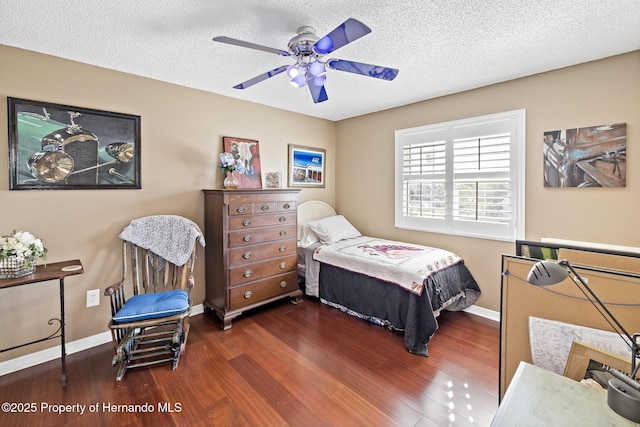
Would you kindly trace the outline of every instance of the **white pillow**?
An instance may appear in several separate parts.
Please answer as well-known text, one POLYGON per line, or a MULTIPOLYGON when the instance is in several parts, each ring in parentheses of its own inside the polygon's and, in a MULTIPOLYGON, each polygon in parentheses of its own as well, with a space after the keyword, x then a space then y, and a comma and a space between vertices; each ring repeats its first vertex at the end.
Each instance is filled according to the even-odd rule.
POLYGON ((304 224, 298 224, 298 233, 297 238, 298 242, 298 246, 306 248, 314 243, 321 241, 316 234, 312 231, 308 223, 304 224))
POLYGON ((361 234, 343 215, 336 215, 309 222, 308 224, 311 229, 319 238, 322 243, 333 243, 342 240, 361 236, 361 234))

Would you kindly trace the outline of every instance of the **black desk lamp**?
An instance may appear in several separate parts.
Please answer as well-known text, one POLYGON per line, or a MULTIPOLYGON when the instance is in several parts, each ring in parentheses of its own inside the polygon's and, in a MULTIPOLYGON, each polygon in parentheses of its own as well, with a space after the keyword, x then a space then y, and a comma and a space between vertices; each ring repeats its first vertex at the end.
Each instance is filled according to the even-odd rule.
POLYGON ((636 379, 640 365, 638 361, 640 357, 640 333, 631 335, 626 330, 567 260, 559 261, 540 261, 533 266, 528 274, 527 281, 531 284, 538 286, 549 286, 560 282, 567 278, 570 271, 576 279, 572 280, 580 290, 631 349, 631 373, 630 377, 615 369, 611 368, 609 370, 614 377, 608 381, 608 405, 616 412, 626 418, 635 422, 640 422, 640 382, 636 379))

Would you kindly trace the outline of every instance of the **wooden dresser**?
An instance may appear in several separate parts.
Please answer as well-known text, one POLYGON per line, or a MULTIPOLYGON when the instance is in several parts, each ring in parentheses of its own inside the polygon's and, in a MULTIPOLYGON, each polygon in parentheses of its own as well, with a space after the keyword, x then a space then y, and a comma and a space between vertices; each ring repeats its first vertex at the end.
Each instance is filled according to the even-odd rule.
POLYGON ((223 330, 231 328, 231 321, 245 311, 285 297, 292 297, 292 302, 297 303, 302 293, 298 286, 297 275, 297 203, 299 190, 284 189, 254 190, 203 190, 205 197, 205 224, 206 298, 204 302, 205 310, 211 309, 221 318, 223 330))

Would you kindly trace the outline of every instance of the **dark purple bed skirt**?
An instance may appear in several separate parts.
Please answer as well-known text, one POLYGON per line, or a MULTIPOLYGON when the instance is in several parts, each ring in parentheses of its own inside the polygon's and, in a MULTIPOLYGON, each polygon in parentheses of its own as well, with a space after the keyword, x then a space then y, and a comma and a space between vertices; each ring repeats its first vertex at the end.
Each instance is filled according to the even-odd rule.
POLYGON ((320 298, 324 302, 356 313, 349 313, 364 318, 373 318, 395 330, 403 331, 405 344, 409 352, 419 355, 428 356, 428 343, 439 326, 433 312, 444 308, 450 310, 462 310, 473 304, 479 298, 480 290, 475 280, 463 262, 433 274, 425 280, 425 291, 420 295, 413 294, 394 284, 326 264, 320 264, 319 285, 320 298))

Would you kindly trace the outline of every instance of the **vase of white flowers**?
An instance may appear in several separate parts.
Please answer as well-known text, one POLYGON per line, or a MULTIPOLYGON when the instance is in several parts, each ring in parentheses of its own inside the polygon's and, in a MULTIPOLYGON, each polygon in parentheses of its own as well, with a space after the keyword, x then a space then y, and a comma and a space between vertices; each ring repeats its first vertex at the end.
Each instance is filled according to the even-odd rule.
POLYGON ((236 158, 232 154, 227 152, 220 153, 220 155, 219 165, 220 163, 220 170, 226 174, 223 184, 226 189, 237 189, 239 184, 238 178, 234 174, 237 168, 236 158))
POLYGON ((25 231, 17 231, 13 230, 12 234, 0 237, 0 279, 15 278, 24 276, 35 272, 37 258, 41 258, 46 259, 47 250, 44 246, 42 240, 25 231))

